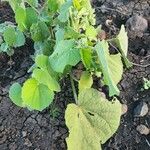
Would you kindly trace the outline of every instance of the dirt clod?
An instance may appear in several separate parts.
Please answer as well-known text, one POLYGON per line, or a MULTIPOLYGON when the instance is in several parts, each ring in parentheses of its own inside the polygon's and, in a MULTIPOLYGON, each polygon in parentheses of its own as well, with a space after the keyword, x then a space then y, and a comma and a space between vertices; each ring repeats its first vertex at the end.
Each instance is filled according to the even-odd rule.
POLYGON ((134 15, 130 18, 127 20, 126 25, 126 26, 128 30, 129 36, 132 37, 130 35, 134 36, 133 35, 136 37, 136 36, 141 37, 143 36, 143 33, 147 31, 148 27, 148 21, 144 18, 143 17, 136 14, 137 15, 134 15))
POLYGON ((146 125, 140 124, 142 125, 137 126, 136 130, 141 134, 146 135, 148 135, 150 133, 150 129, 145 126, 146 125))

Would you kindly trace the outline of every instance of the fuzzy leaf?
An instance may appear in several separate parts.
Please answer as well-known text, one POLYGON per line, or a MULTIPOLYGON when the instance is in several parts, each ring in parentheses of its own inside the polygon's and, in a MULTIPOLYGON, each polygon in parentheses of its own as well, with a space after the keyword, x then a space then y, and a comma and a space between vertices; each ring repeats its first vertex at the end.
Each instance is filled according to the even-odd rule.
POLYGON ((60 41, 56 46, 56 49, 55 49, 53 54, 49 57, 50 63, 54 71, 58 72, 63 73, 64 70, 67 65, 69 65, 73 66, 77 64, 80 60, 80 54, 79 49, 75 48, 76 44, 75 46, 75 40, 64 40, 60 41))
POLYGON ((98 55, 99 62, 101 66, 102 71, 104 78, 104 82, 107 86, 108 84, 109 90, 109 96, 118 95, 119 95, 119 90, 116 85, 121 79, 123 72, 123 65, 121 61, 121 56, 119 54, 115 55, 110 55, 109 52, 108 47, 108 43, 106 41, 102 41, 101 43, 99 40, 95 48, 98 55))
POLYGON ((69 129, 69 136, 66 140, 67 142, 68 150, 101 150, 100 143, 102 144, 106 142, 116 131, 118 127, 120 122, 121 110, 121 105, 118 100, 111 102, 106 99, 102 97, 101 93, 94 89, 86 89, 79 94, 78 103, 78 105, 73 104, 69 104, 66 111, 65 116, 66 124, 69 129))
POLYGON ((38 81, 33 78, 29 79, 24 83, 24 84, 22 88, 22 95, 23 103, 25 106, 30 108, 34 110, 37 110, 41 111, 50 105, 53 100, 54 96, 54 92, 50 90, 49 89, 48 87, 43 84, 38 83, 38 81))

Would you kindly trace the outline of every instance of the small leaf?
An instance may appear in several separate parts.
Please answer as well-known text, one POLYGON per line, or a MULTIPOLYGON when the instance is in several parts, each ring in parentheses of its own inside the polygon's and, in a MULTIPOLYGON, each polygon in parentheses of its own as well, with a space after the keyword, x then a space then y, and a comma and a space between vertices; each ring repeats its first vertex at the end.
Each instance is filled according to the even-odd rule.
POLYGON ((32 25, 33 24, 37 22, 38 20, 38 16, 36 11, 30 7, 26 8, 26 16, 25 23, 27 28, 28 28, 29 30, 32 25))
POLYGON ((122 24, 120 32, 116 39, 117 41, 116 40, 118 47, 119 45, 119 48, 122 54, 123 52, 125 56, 127 56, 128 48, 128 39, 127 32, 125 30, 124 24, 123 26, 122 24))
POLYGON ((61 41, 57 44, 53 54, 49 57, 49 59, 51 66, 52 67, 54 71, 58 72, 63 73, 64 70, 67 65, 75 66, 80 60, 80 56, 79 49, 75 48, 76 47, 75 40, 63 40, 61 41))
POLYGON ((118 100, 111 102, 106 99, 102 97, 101 93, 94 89, 86 89, 79 94, 78 103, 78 105, 73 104, 69 104, 66 109, 65 116, 66 124, 69 129, 69 137, 66 139, 67 143, 68 150, 101 150, 100 143, 102 144, 106 142, 116 131, 118 127, 120 122, 121 110, 121 105, 118 100))
POLYGON ((47 107, 51 104, 54 98, 54 92, 50 90, 49 89, 48 87, 43 84, 38 83, 38 81, 33 78, 29 79, 24 83, 24 84, 22 88, 22 95, 23 103, 25 106, 30 108, 34 110, 38 110, 41 111, 47 107))
POLYGON ((21 31, 25 31, 26 29, 26 22, 25 24, 26 18, 26 9, 22 7, 17 7, 16 11, 15 12, 15 17, 16 23, 17 23, 20 30, 21 31))
POLYGON ((96 40, 97 38, 96 39, 97 33, 96 29, 92 26, 88 26, 90 27, 87 27, 86 32, 86 36, 91 40, 96 40))
POLYGON ((23 33, 19 30, 17 30, 16 33, 16 41, 14 45, 15 47, 19 47, 24 45, 25 43, 25 37, 23 33))
POLYGON ((21 90, 21 85, 17 83, 14 83, 10 88, 9 92, 9 96, 13 103, 17 105, 18 106, 23 107, 23 102, 21 97, 21 93, 22 89, 21 90))
POLYGON ((45 85, 48 86, 49 89, 53 91, 60 91, 60 86, 56 80, 49 74, 47 70, 38 69, 34 69, 32 76, 34 78, 40 83, 45 85))
POLYGON ((116 85, 121 79, 123 72, 123 65, 121 61, 121 56, 119 54, 115 55, 110 55, 109 52, 108 47, 108 43, 106 41, 102 41, 101 43, 99 40, 95 48, 98 55, 98 59, 101 66, 102 71, 104 78, 104 82, 107 86, 108 84, 109 90, 109 96, 118 95, 119 95, 119 90, 116 85))
POLYGON ((93 83, 93 79, 91 74, 87 71, 86 71, 82 73, 79 83, 79 92, 81 92, 81 91, 86 89, 91 88, 91 87, 93 83))
POLYGON ((90 69, 92 60, 92 52, 91 48, 81 48, 80 51, 81 59, 84 65, 87 69, 90 69))
POLYGON ((3 37, 4 35, 4 40, 9 46, 13 46, 15 44, 16 40, 17 36, 16 38, 16 33, 14 27, 9 27, 11 26, 7 27, 5 31, 4 32, 3 37))
POLYGON ((69 8, 70 8, 72 4, 72 0, 69 0, 65 2, 60 8, 60 10, 58 18, 61 22, 66 22, 69 18, 69 8))

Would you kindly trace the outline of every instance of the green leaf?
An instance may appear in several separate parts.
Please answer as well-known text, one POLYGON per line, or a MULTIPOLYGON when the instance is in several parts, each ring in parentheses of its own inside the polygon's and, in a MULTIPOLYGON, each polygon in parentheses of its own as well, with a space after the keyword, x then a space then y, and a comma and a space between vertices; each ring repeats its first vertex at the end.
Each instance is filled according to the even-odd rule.
POLYGON ((24 107, 23 104, 22 97, 21 99, 21 94, 22 88, 21 90, 21 85, 17 83, 14 83, 10 88, 9 92, 9 96, 13 103, 17 105, 17 106, 24 107))
POLYGON ((25 24, 26 20, 26 9, 23 7, 17 7, 16 11, 15 12, 15 17, 16 23, 17 23, 20 30, 21 31, 25 31, 26 29, 26 22, 25 24))
POLYGON ((91 74, 87 71, 86 71, 82 73, 79 83, 79 92, 81 92, 81 91, 86 89, 91 88, 91 87, 93 83, 93 79, 91 74))
POLYGON ((25 106, 30 108, 34 110, 38 110, 41 111, 47 107, 51 104, 54 98, 54 92, 50 90, 49 89, 48 87, 43 84, 38 83, 38 81, 33 78, 29 79, 24 83, 24 84, 22 88, 22 95, 23 103, 25 106))
POLYGON ((47 70, 38 69, 34 69, 32 76, 34 78, 40 83, 45 85, 48 86, 49 89, 53 91, 60 91, 60 86, 56 80, 49 74, 47 70))
POLYGON ((57 0, 48 0, 48 7, 50 11, 50 12, 54 13, 57 12, 58 8, 59 8, 59 4, 57 0))
POLYGON ((117 41, 116 40, 118 47, 119 45, 119 50, 120 50, 122 54, 123 52, 125 56, 127 56, 128 48, 128 39, 127 32, 125 30, 124 24, 123 26, 122 24, 120 32, 116 39, 117 41))
POLYGON ((121 61, 121 56, 119 54, 115 55, 110 55, 109 52, 108 47, 108 43, 106 41, 102 41, 101 43, 99 40, 95 48, 98 55, 99 62, 101 66, 102 71, 104 78, 104 82, 107 86, 108 84, 109 90, 109 96, 118 95, 119 95, 119 90, 116 85, 121 79, 121 77, 123 73, 123 65, 121 61))
POLYGON ((76 48, 75 40, 63 40, 61 41, 57 44, 53 54, 49 57, 49 59, 51 66, 52 67, 54 71, 58 72, 63 73, 64 70, 67 65, 75 66, 80 60, 80 53, 78 48, 76 48))
POLYGON ((25 43, 25 37, 23 33, 19 30, 16 30, 16 41, 14 45, 15 47, 19 47, 24 45, 25 43))
POLYGON ((16 37, 16 33, 14 27, 9 27, 11 26, 7 27, 5 31, 4 32, 3 37, 4 35, 4 40, 9 46, 13 46, 15 44, 17 36, 16 37))
POLYGON ((96 39, 97 33, 96 29, 92 26, 88 26, 90 27, 87 27, 86 32, 86 36, 91 40, 96 40, 97 38, 96 39))
POLYGON ((87 69, 90 69, 92 60, 92 49, 90 48, 81 48, 80 51, 81 59, 84 65, 87 69))
POLYGON ((73 4, 76 9, 79 10, 81 9, 81 6, 79 0, 73 0, 73 4))
POLYGON ((61 22, 66 22, 69 18, 69 9, 72 5, 72 0, 69 0, 65 2, 60 8, 60 10, 58 18, 61 22))
POLYGON ((30 7, 26 8, 26 16, 25 23, 27 28, 28 28, 29 30, 32 25, 33 24, 37 22, 38 20, 38 15, 36 11, 30 7))
POLYGON ((29 5, 34 7, 38 7, 38 0, 26 0, 26 1, 29 5))
POLYGON ((48 27, 45 22, 41 21, 40 22, 33 24, 32 25, 30 29, 32 39, 36 42, 40 41, 44 41, 46 39, 50 36, 50 32, 48 27))
POLYGON ((111 102, 104 98, 103 98, 101 93, 94 89, 86 89, 79 94, 78 103, 78 105, 73 104, 69 104, 66 111, 65 116, 66 124, 69 129, 69 137, 66 139, 67 143, 68 150, 101 150, 100 143, 102 144, 106 142, 116 131, 118 127, 120 122, 121 110, 121 105, 118 100, 111 102))
POLYGON ((0 52, 7 52, 7 51, 9 47, 10 46, 6 43, 2 43, 0 47, 0 52))

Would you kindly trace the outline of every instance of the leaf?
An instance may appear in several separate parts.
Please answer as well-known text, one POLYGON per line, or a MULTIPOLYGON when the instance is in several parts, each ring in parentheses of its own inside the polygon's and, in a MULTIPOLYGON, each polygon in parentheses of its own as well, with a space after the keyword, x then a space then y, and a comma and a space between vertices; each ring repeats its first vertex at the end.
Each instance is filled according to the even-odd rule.
POLYGON ((79 51, 76 47, 75 40, 63 40, 61 41, 57 44, 53 54, 49 57, 49 59, 51 66, 52 67, 54 71, 58 72, 63 73, 64 70, 67 65, 75 66, 80 60, 80 55, 79 51))
POLYGON ((34 7, 38 7, 38 0, 26 0, 26 1, 29 5, 34 7))
POLYGON ((59 8, 59 4, 57 0, 48 0, 48 7, 50 11, 50 12, 54 13, 57 12, 58 8, 59 8))
POLYGON ((50 90, 49 89, 48 87, 43 84, 38 83, 38 81, 33 78, 29 79, 24 83, 24 84, 22 88, 22 95, 23 103, 25 106, 30 108, 34 110, 38 110, 41 111, 47 107, 51 104, 54 98, 54 92, 50 90))
POLYGON ((97 33, 96 29, 92 26, 88 26, 90 27, 87 27, 86 32, 86 36, 91 40, 96 40, 97 38, 96 39, 97 33))
POLYGON ((106 41, 102 41, 101 43, 99 40, 95 48, 98 55, 98 59, 101 66, 102 71, 104 78, 104 82, 107 86, 108 84, 109 90, 109 96, 118 95, 119 95, 119 90, 116 85, 121 79, 121 77, 123 73, 123 65, 121 61, 121 58, 119 54, 115 55, 110 55, 109 52, 108 47, 108 43, 106 41))
POLYGON ((128 48, 128 39, 127 32, 125 30, 124 24, 123 26, 122 24, 120 32, 116 39, 117 41, 116 40, 118 47, 119 45, 119 50, 120 50, 122 54, 123 52, 125 56, 127 56, 128 48))
POLYGON ((4 35, 4 40, 9 46, 13 46, 15 44, 16 40, 17 36, 16 38, 16 33, 14 27, 9 27, 11 26, 7 27, 5 31, 4 32, 3 37, 4 35))
POLYGON ((81 48, 80 51, 81 59, 84 65, 87 69, 90 69, 92 60, 92 52, 91 48, 81 48))
POLYGON ((79 83, 79 92, 81 92, 81 91, 86 89, 91 88, 91 87, 93 83, 93 79, 91 74, 87 71, 86 71, 82 73, 79 83))
POLYGON ((34 78, 40 83, 45 85, 48 86, 49 89, 53 91, 60 91, 60 86, 56 80, 49 74, 47 70, 38 69, 34 69, 32 76, 34 78))
POLYGON ((17 105, 18 106, 23 107, 23 102, 21 97, 21 93, 22 89, 21 90, 21 85, 17 83, 14 83, 10 88, 9 92, 9 96, 13 103, 17 105))
POLYGON ((20 31, 25 31, 26 29, 26 22, 25 24, 26 18, 26 9, 22 7, 17 7, 16 11, 15 12, 15 18, 17 25, 18 23, 18 29, 19 27, 20 31))
POLYGON ((10 46, 6 43, 2 43, 0 47, 0 52, 7 52, 7 51, 9 47, 10 46))
POLYGON ((79 10, 81 9, 81 6, 79 0, 73 0, 73 4, 76 9, 79 10))
POLYGON ((106 99, 102 97, 101 93, 94 89, 86 89, 79 94, 78 103, 78 105, 73 104, 69 104, 66 111, 65 116, 66 124, 69 129, 69 137, 66 139, 67 143, 68 150, 101 150, 100 143, 102 144, 106 142, 116 131, 118 127, 120 122, 121 110, 121 105, 118 100, 111 102, 106 99))
POLYGON ((28 28, 29 30, 32 25, 33 24, 37 22, 38 20, 38 16, 36 11, 30 7, 26 8, 26 16, 25 23, 27 28, 28 28))
POLYGON ((70 8, 72 4, 72 0, 69 0, 65 2, 60 8, 60 10, 58 18, 61 22, 66 22, 69 18, 69 8, 70 8))
POLYGON ((19 30, 16 30, 16 41, 14 45, 15 47, 19 47, 24 45, 25 43, 25 37, 23 33, 19 30))
POLYGON ((32 39, 36 42, 40 41, 44 41, 46 39, 50 36, 50 32, 48 27, 45 22, 41 21, 40 22, 33 24, 32 25, 30 29, 32 39))

